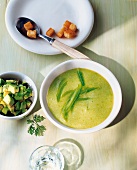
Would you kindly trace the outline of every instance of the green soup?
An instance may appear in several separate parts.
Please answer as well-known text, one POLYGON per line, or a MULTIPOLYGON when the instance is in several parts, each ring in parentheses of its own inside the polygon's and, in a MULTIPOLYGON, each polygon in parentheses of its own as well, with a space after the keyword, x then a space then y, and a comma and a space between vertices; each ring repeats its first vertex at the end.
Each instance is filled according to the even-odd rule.
POLYGON ((80 68, 76 69, 69 70, 56 77, 49 87, 47 95, 47 101, 49 109, 56 119, 65 125, 73 128, 80 129, 90 128, 98 125, 106 119, 109 115, 112 109, 113 105, 113 93, 111 87, 105 78, 104 78, 99 74, 93 71, 87 69, 80 68))

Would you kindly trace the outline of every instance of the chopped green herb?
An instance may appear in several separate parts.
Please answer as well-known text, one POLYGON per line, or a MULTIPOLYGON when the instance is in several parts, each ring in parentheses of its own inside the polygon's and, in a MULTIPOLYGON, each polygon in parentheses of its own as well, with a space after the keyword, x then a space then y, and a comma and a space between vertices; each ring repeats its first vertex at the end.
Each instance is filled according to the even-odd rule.
POLYGON ((92 99, 88 97, 86 98, 78 98, 77 102, 78 101, 82 101, 92 99))
POLYGON ((35 122, 40 122, 44 120, 45 118, 42 116, 38 115, 34 115, 34 116, 33 118, 35 122))
POLYGON ((83 74, 78 68, 77 73, 77 74, 82 86, 85 86, 85 82, 84 79, 83 74))
POLYGON ((64 88, 67 84, 67 80, 66 82, 64 78, 59 84, 59 85, 56 96, 58 102, 59 102, 64 88))
POLYGON ((35 128, 33 124, 31 125, 30 126, 28 130, 28 133, 32 135, 35 133, 35 128))
POLYGON ((31 124, 30 125, 28 129, 28 133, 32 135, 35 134, 33 135, 39 136, 43 136, 46 129, 45 126, 41 125, 38 124, 43 121, 45 118, 42 116, 38 115, 34 115, 32 120, 30 119, 27 120, 27 124, 31 124))
POLYGON ((68 99, 70 100, 64 105, 62 109, 63 113, 65 119, 67 120, 68 116, 68 113, 72 110, 75 103, 79 97, 81 90, 82 87, 80 86, 82 85, 78 85, 78 86, 74 91, 71 96, 72 97, 68 99))
POLYGON ((68 91, 67 91, 61 96, 64 97, 69 94, 73 92, 75 90, 70 90, 68 91))
POLYGON ((97 89, 97 87, 93 87, 89 88, 91 87, 87 87, 83 89, 82 88, 81 94, 87 93, 97 89))
POLYGON ((65 119, 66 116, 64 116, 69 114, 65 112, 68 112, 66 108, 70 101, 75 91, 76 90, 72 90, 65 104, 62 109, 62 111, 65 119))
POLYGON ((42 126, 37 125, 37 127, 35 131, 35 135, 38 136, 43 136, 44 134, 45 129, 46 130, 45 126, 41 125, 42 126))
POLYGON ((77 73, 80 83, 76 89, 72 90, 65 91, 63 94, 63 91, 64 89, 67 84, 67 82, 65 78, 60 81, 58 85, 57 94, 56 93, 57 102, 59 102, 61 98, 62 97, 63 97, 67 96, 67 100, 63 107, 62 106, 62 111, 64 119, 67 120, 69 113, 69 112, 73 110, 74 106, 76 101, 88 100, 92 98, 86 97, 81 97, 80 95, 90 92, 98 88, 96 87, 85 87, 85 82, 83 74, 81 70, 79 69, 77 69, 77 73))

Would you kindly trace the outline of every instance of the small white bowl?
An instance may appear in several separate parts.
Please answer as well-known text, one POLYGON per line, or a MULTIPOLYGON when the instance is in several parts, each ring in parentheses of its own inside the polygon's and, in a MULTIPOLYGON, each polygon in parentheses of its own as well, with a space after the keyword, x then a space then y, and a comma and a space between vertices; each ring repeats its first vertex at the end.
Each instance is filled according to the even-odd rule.
POLYGON ((88 133, 97 131, 104 128, 110 124, 116 117, 118 114, 121 107, 122 99, 122 94, 120 86, 116 78, 115 77, 107 68, 100 64, 90 60, 80 59, 74 59, 62 63, 57 66, 52 70, 50 72, 45 78, 41 86, 40 91, 40 103, 43 110, 47 118, 57 127, 70 132, 77 133, 88 133), (114 102, 112 110, 110 114, 105 121, 98 125, 92 128, 84 129, 76 129, 66 126, 57 120, 52 114, 49 110, 48 105, 46 99, 47 92, 52 82, 57 76, 66 71, 75 68, 84 68, 95 71, 101 75, 107 80, 111 87, 114 95, 114 102))
POLYGON ((20 115, 11 117, 10 116, 2 115, 0 113, 0 118, 2 118, 12 120, 17 120, 21 119, 25 117, 31 112, 35 105, 37 100, 38 95, 36 86, 32 80, 33 79, 31 79, 26 75, 22 73, 13 71, 7 71, 9 72, 5 72, 0 74, 0 78, 9 79, 13 79, 17 80, 24 81, 30 86, 31 89, 32 87, 33 92, 32 103, 30 107, 27 111, 20 115))

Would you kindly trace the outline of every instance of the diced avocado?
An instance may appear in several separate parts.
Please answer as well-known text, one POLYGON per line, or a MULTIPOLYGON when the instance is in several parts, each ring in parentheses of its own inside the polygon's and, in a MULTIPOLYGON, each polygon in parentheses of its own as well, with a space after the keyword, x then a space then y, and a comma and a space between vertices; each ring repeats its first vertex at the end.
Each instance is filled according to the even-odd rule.
POLYGON ((9 83, 18 84, 18 81, 16 80, 6 80, 6 83, 9 83))
POLYGON ((25 92, 26 90, 26 86, 22 86, 24 85, 20 86, 20 90, 21 92, 25 92))
POLYGON ((9 85, 7 84, 6 83, 3 87, 3 92, 8 91, 8 89, 9 85))
POLYGON ((4 98, 7 94, 11 94, 10 93, 9 91, 4 91, 3 94, 3 96, 4 98))
POLYGON ((10 110, 6 107, 5 106, 2 110, 2 113, 7 114, 7 112, 10 110))
POLYGON ((8 107, 8 108, 11 113, 14 113, 14 107, 15 109, 14 105, 10 106, 9 104, 8 107))
POLYGON ((0 100, 0 104, 2 104, 5 108, 7 106, 5 102, 2 100, 1 102, 0 100))
POLYGON ((3 93, 3 88, 4 87, 0 86, 0 93, 3 93))
POLYGON ((27 110, 28 109, 22 109, 22 113, 25 113, 27 110))
POLYGON ((14 94, 17 92, 19 92, 19 87, 18 86, 13 84, 9 84, 8 91, 9 91, 14 94))
POLYGON ((8 93, 3 99, 4 102, 8 105, 12 106, 14 104, 14 100, 8 93))
POLYGON ((32 93, 32 90, 29 86, 26 90, 27 92, 32 93))
POLYGON ((32 89, 29 87, 28 83, 19 81, 17 80, 13 80, 7 79, 9 80, 5 80, 1 78, 0 79, 0 112, 6 114, 10 113, 16 116, 17 115, 21 114, 27 111, 30 107, 32 103, 32 100, 31 102, 30 97, 32 97, 32 89))
POLYGON ((16 112, 12 112, 13 115, 16 116, 16 112))
POLYGON ((24 96, 24 98, 25 100, 29 98, 31 95, 28 93, 27 92, 24 96))
POLYGON ((0 110, 1 112, 4 107, 1 103, 0 105, 0 110))
POLYGON ((16 110, 20 110, 20 105, 21 105, 19 101, 17 103, 16 101, 15 108, 16 110))
POLYGON ((5 82, 1 77, 0 79, 0 85, 4 85, 5 83, 5 82))
POLYGON ((15 111, 14 114, 16 116, 20 114, 22 112, 19 110, 17 111, 15 111))
POLYGON ((32 97, 32 89, 28 88, 27 87, 25 94, 24 95, 24 99, 29 99, 27 98, 32 97))
POLYGON ((23 100, 24 95, 22 95, 24 94, 19 92, 14 94, 16 95, 14 96, 15 100, 23 100))
POLYGON ((4 100, 3 99, 3 93, 0 93, 0 101, 4 100))
POLYGON ((28 109, 32 103, 30 100, 26 100, 26 103, 28 109))
POLYGON ((26 109, 26 101, 22 101, 24 102, 21 102, 20 110, 21 108, 21 110, 26 109))

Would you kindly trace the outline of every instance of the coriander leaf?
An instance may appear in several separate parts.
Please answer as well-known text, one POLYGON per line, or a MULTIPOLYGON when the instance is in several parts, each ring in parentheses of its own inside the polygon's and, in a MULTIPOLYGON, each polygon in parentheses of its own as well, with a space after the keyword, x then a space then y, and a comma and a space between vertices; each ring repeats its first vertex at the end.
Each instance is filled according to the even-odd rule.
POLYGON ((33 124, 29 127, 28 132, 28 133, 32 135, 33 133, 34 135, 35 129, 35 128, 33 124))
POLYGON ((39 125, 39 122, 43 121, 45 118, 42 116, 38 115, 34 115, 33 118, 33 120, 28 119, 27 122, 27 124, 31 124, 28 129, 28 133, 32 135, 35 134, 33 135, 39 136, 43 136, 46 129, 45 126, 41 125, 39 125))
POLYGON ((43 126, 37 126, 36 130, 35 131, 35 135, 38 136, 43 136, 44 135, 44 131, 47 129, 42 125, 43 126))
POLYGON ((34 121, 29 119, 27 120, 27 124, 35 123, 34 122, 34 121))
POLYGON ((36 122, 40 122, 44 120, 45 118, 42 116, 38 115, 34 115, 33 120, 36 122))
POLYGON ((41 125, 40 128, 41 130, 45 131, 46 130, 45 126, 41 125))
POLYGON ((36 136, 40 136, 40 133, 38 128, 36 128, 35 133, 36 136))

